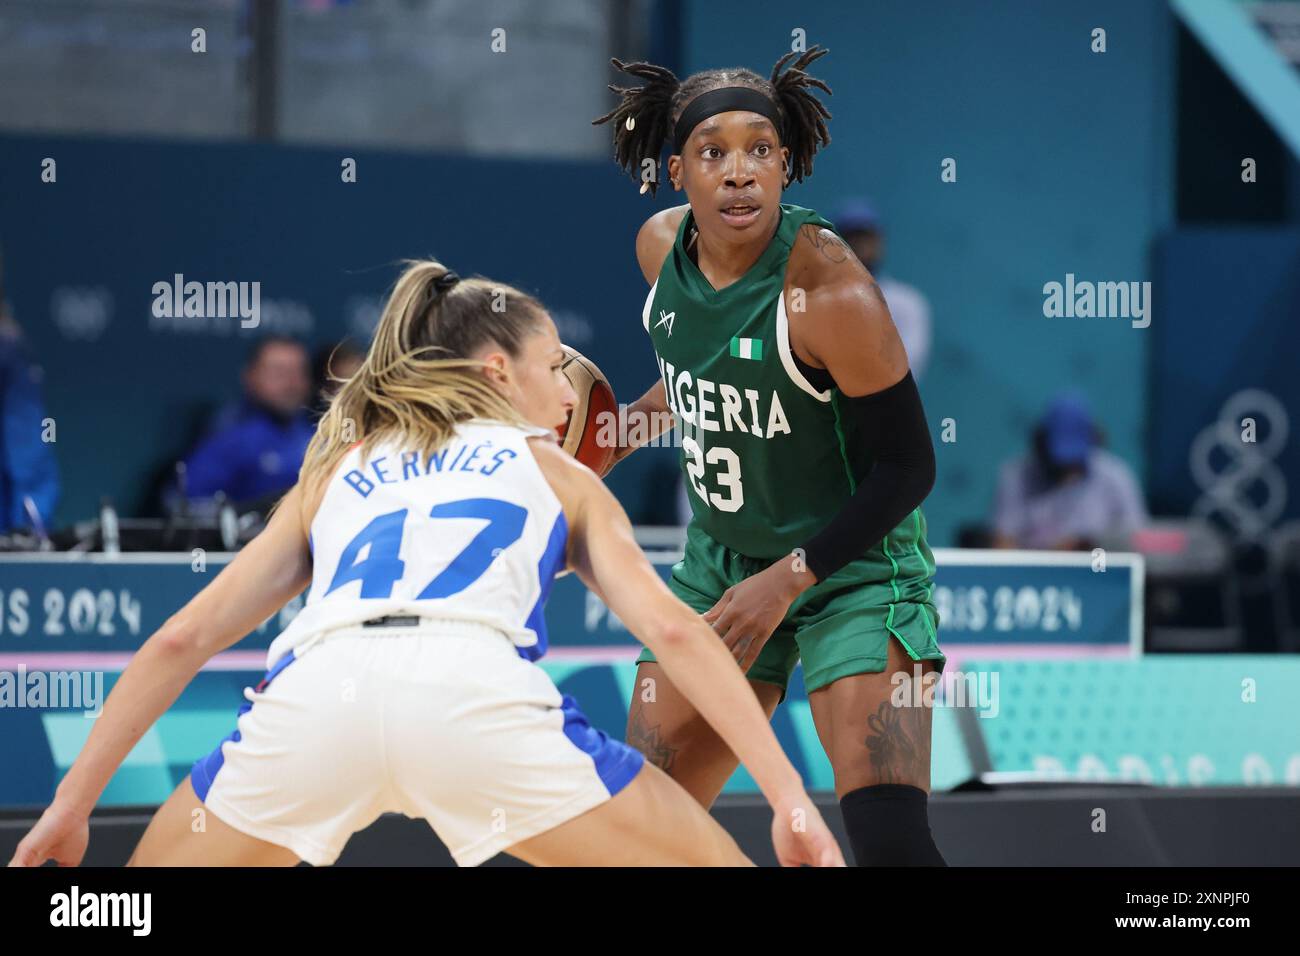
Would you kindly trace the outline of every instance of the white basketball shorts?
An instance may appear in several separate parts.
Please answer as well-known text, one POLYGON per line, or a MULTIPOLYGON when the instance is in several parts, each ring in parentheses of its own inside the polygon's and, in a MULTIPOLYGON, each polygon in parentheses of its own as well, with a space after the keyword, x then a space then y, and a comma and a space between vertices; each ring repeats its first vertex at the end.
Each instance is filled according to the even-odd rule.
POLYGON ((256 688, 246 689, 235 732, 192 767, 191 780, 199 799, 221 820, 243 833, 286 847, 314 866, 331 864, 352 835, 388 811, 426 820, 462 867, 480 864, 511 845, 547 831, 603 803, 629 783, 644 764, 640 752, 590 726, 574 700, 560 693, 542 668, 521 658, 505 634, 480 624, 426 620, 413 627, 352 627, 336 631, 281 658, 256 688))

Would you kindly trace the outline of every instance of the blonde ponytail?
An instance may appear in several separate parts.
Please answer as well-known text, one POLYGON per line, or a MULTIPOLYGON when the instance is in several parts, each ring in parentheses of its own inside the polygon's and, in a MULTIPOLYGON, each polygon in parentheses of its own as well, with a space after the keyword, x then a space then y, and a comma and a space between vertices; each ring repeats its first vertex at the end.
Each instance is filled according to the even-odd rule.
POLYGON ((332 476, 343 456, 359 442, 364 459, 380 441, 393 440, 427 457, 448 441, 458 423, 478 418, 526 425, 524 419, 482 373, 483 363, 465 357, 488 341, 517 356, 522 340, 545 312, 538 301, 514 288, 479 277, 460 280, 437 260, 409 261, 387 301, 363 364, 336 394, 309 445, 299 475, 305 501, 314 500, 321 483, 332 476))

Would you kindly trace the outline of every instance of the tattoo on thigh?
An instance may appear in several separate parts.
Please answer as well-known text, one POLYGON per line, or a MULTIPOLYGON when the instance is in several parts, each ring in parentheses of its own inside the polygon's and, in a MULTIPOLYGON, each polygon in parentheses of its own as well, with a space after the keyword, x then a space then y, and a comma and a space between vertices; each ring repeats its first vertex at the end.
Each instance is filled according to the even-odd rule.
POLYGON ((928 745, 921 708, 895 706, 887 699, 881 703, 876 714, 870 715, 867 720, 869 732, 865 742, 870 752, 871 763, 881 783, 906 784, 925 787, 929 782, 924 780, 928 761, 928 745))
POLYGON ((638 750, 652 763, 666 772, 670 772, 672 764, 679 749, 668 746, 662 739, 660 732, 660 725, 650 725, 644 718, 642 710, 638 708, 632 714, 627 733, 627 743, 638 750))

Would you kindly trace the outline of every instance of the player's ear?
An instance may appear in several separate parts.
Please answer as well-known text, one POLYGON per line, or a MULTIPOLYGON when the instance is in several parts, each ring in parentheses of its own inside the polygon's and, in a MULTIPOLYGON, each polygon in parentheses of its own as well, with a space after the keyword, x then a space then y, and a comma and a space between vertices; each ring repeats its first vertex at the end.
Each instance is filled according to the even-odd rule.
POLYGON ((671 155, 668 161, 668 172, 669 182, 674 189, 680 191, 682 187, 683 169, 682 161, 679 155, 671 155))
POLYGON ((502 352, 497 351, 490 353, 483 357, 484 367, 484 373, 490 383, 497 385, 505 385, 509 380, 509 375, 506 357, 502 352))

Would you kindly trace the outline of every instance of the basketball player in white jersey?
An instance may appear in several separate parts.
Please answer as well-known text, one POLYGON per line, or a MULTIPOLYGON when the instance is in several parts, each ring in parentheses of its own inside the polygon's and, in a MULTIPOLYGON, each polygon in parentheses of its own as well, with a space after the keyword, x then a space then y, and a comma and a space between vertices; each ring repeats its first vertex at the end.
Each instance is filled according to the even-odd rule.
POLYGON ((637 751, 595 729, 534 662, 547 648, 542 607, 554 574, 571 567, 653 651, 667 673, 746 765, 774 810, 772 836, 781 862, 844 865, 840 852, 725 646, 700 617, 672 596, 636 545, 626 516, 598 477, 559 449, 553 434, 576 399, 560 368, 564 357, 554 325, 538 301, 505 285, 478 278, 462 281, 435 261, 413 262, 397 281, 363 367, 339 391, 307 452, 298 483, 281 502, 264 532, 142 646, 118 680, 92 733, 43 816, 15 851, 15 865, 79 864, 88 842, 88 815, 123 759, 210 657, 235 643, 310 583, 305 609, 271 646, 263 683, 248 691, 234 733, 201 760, 154 816, 131 860, 136 865, 320 865, 333 863, 350 837, 387 811, 427 820, 460 865, 476 865, 503 851, 538 865, 747 864, 733 839, 679 786, 637 751))

